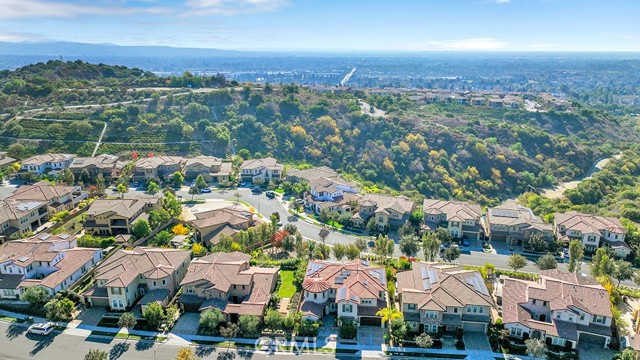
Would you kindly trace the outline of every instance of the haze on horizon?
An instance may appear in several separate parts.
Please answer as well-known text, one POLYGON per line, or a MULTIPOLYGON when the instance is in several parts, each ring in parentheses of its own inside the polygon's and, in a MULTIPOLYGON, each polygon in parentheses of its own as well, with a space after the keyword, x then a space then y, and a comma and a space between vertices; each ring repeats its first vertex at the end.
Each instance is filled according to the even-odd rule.
POLYGON ((354 0, 105 0, 1 0, 0 41, 20 42, 25 41, 61 41, 126 45, 148 45, 248 50, 419 51, 640 51, 640 30, 636 18, 640 10, 640 3, 636 0, 424 0, 365 1, 354 0))

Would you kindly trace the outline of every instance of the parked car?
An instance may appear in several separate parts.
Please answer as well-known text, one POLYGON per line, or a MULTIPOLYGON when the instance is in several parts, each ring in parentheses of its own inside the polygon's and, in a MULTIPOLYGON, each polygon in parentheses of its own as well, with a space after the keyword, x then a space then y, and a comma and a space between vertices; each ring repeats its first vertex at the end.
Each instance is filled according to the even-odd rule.
POLYGON ((212 192, 210 188, 203 188, 205 189, 201 189, 200 192, 203 193, 210 193, 212 192))
POLYGON ((27 331, 29 333, 46 336, 52 333, 55 327, 55 324, 50 322, 46 322, 48 323, 40 323, 34 324, 30 326, 29 327, 27 331))
POLYGON ((465 246, 465 247, 470 245, 468 240, 464 239, 462 242, 462 245, 465 246))
POLYGON ((257 187, 252 188, 251 192, 255 194, 259 194, 263 191, 262 190, 259 186, 255 186, 257 187))
POLYGON ((369 247, 371 248, 375 247, 375 242, 373 241, 369 241, 368 244, 369 247))
POLYGON ((275 198, 275 193, 272 191, 268 191, 265 193, 268 198, 275 198))
POLYGON ((240 183, 239 186, 241 187, 245 187, 247 186, 247 182, 244 181, 240 183))

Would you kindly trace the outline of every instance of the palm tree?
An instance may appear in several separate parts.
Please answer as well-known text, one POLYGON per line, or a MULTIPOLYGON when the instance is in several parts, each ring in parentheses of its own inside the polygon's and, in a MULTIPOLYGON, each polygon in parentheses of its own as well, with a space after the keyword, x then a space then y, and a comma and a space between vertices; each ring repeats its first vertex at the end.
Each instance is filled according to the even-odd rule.
POLYGON ((376 313, 376 316, 380 316, 382 320, 383 323, 388 323, 390 324, 392 320, 399 319, 403 318, 402 312, 397 309, 396 309, 389 306, 384 308, 383 308, 376 313))

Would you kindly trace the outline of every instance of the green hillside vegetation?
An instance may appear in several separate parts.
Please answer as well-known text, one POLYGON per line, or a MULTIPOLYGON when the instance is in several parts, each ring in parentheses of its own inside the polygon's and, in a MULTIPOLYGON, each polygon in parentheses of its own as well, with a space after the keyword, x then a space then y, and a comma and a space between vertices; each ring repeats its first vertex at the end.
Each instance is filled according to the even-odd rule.
MULTIPOLYGON (((325 165, 337 169, 348 177, 362 181, 368 190, 402 192, 416 199, 427 197, 464 199, 490 205, 525 192, 531 186, 538 188, 584 174, 597 159, 630 147, 638 140, 637 124, 627 118, 618 118, 597 110, 579 107, 572 113, 531 113, 524 110, 491 109, 450 104, 419 105, 405 96, 370 96, 359 92, 321 93, 294 85, 268 86, 248 84, 240 87, 217 89, 183 95, 169 95, 165 92, 151 90, 129 91, 123 87, 111 87, 109 101, 127 100, 134 93, 140 98, 132 104, 97 108, 64 110, 61 106, 48 112, 58 118, 106 122, 108 129, 99 152, 128 155, 131 151, 186 155, 206 154, 229 158, 233 150, 242 158, 272 156, 293 166, 325 165), (360 112, 359 98, 388 112, 388 117, 375 117, 360 112)), ((91 154, 92 146, 67 142, 20 142, 11 146, 4 139, 0 146, 17 156, 46 151, 71 151, 83 155, 91 154)), ((199 78, 188 74, 179 78, 164 79, 165 85, 188 83, 197 86, 221 80, 217 78, 199 78)), ((0 127, 1 134, 25 134, 14 129, 26 120, 9 120, 0 127)), ((45 121, 26 123, 34 134, 47 132, 45 121)), ((76 139, 71 133, 64 133, 63 138, 76 139)), ((88 141, 94 134, 85 133, 88 141)))

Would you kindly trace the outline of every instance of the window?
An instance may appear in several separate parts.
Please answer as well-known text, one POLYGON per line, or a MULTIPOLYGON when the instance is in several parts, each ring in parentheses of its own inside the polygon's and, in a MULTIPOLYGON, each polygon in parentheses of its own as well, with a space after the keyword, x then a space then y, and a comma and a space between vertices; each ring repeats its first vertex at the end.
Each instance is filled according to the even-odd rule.
POLYGON ((408 310, 412 310, 412 311, 416 310, 416 304, 407 304, 407 308, 408 310))
POLYGON ((435 333, 438 332, 438 325, 434 324, 432 324, 431 327, 431 332, 435 333))
POLYGON ((478 312, 479 314, 483 314, 484 310, 485 309, 481 306, 478 306, 478 312))
POLYGON ((352 305, 350 304, 343 304, 342 307, 342 312, 352 312, 352 305))
POLYGON ((113 287, 109 289, 111 289, 111 294, 116 295, 121 295, 122 293, 122 289, 120 288, 113 287))
POLYGON ((458 313, 458 308, 454 308, 453 311, 453 313, 458 313))
POLYGON ((584 321, 585 317, 585 315, 586 314, 582 313, 580 315, 580 320, 583 321, 584 321))
POLYGON ((605 322, 605 318, 602 316, 595 316, 594 319, 594 323, 600 324, 604 324, 605 322))
POLYGON ((510 335, 518 337, 522 337, 522 329, 518 328, 511 328, 510 331, 510 335))
POLYGON ((547 301, 543 301, 543 306, 547 307, 545 306, 547 306, 547 301))
POLYGON ((316 293, 312 294, 314 295, 314 299, 317 299, 317 294, 316 293))
POLYGON ((557 319, 560 319, 561 317, 561 313, 557 313, 556 316, 557 319))
POLYGON ((437 318, 437 312, 435 311, 427 311, 426 314, 426 318, 430 319, 434 319, 437 318))
POLYGON ((165 286, 166 284, 166 279, 163 279, 162 281, 162 285, 165 286))
POLYGON ((535 305, 536 305, 536 299, 532 299, 532 304, 535 305))
POLYGON ((157 282, 155 280, 152 282, 152 286, 155 287, 157 286, 157 282))
POLYGON ((564 345, 564 339, 555 337, 552 337, 552 344, 555 345, 561 346, 564 345))

